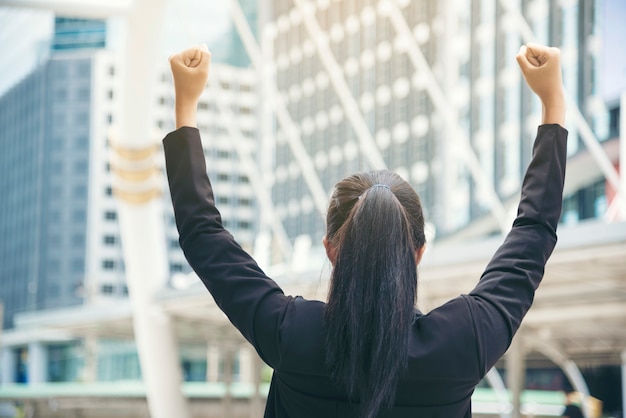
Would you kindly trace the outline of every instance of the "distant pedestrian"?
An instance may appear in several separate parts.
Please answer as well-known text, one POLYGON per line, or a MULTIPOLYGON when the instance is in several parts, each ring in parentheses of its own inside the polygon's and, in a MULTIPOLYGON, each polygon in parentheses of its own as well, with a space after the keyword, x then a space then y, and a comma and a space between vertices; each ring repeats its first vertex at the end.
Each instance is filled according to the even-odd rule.
POLYGON ((578 396, 576 392, 572 391, 568 391, 566 394, 566 403, 565 408, 561 416, 561 417, 572 418, 584 418, 582 410, 577 404, 578 396))

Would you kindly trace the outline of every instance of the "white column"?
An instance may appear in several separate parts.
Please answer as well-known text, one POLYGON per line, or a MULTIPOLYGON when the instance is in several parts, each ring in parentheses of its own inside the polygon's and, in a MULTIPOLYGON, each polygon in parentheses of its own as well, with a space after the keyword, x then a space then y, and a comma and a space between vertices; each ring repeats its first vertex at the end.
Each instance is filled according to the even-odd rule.
POLYGON ((16 353, 14 349, 10 347, 2 347, 0 354, 0 385, 6 385, 15 383, 15 374, 17 363, 17 357, 16 353))
MULTIPOLYGON (((145 150, 158 145, 152 118, 156 78, 153 74, 159 59, 158 48, 162 26, 162 17, 166 4, 166 0, 135 0, 127 16, 127 29, 123 92, 123 117, 120 122, 117 154, 124 162, 117 173, 119 186, 115 193, 119 198, 119 221, 129 294, 132 306, 134 331, 151 418, 190 417, 188 407, 181 390, 182 376, 180 368, 178 350, 171 319, 158 303, 155 295, 166 284, 169 273, 167 262, 162 204, 157 187, 147 190, 136 172, 147 171, 146 160, 150 156, 132 150, 145 150)), ((145 182, 159 184, 154 178, 145 182)))
POLYGON ((38 384, 47 382, 48 378, 47 367, 48 363, 47 358, 47 348, 42 342, 34 342, 28 344, 28 384, 38 384))

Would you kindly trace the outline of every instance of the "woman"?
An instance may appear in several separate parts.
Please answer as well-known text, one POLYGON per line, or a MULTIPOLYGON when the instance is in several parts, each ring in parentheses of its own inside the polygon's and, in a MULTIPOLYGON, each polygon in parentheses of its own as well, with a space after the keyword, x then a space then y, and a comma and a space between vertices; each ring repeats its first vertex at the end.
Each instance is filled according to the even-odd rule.
POLYGON ((566 131, 562 128, 565 110, 558 49, 535 45, 522 46, 516 58, 529 85, 543 103, 543 118, 534 147, 534 155, 524 180, 518 215, 505 241, 492 259, 472 293, 462 295, 425 315, 415 309, 418 265, 425 247, 424 224, 419 198, 407 183, 389 171, 356 174, 338 183, 329 204, 324 244, 333 268, 328 303, 284 295, 279 286, 266 275, 223 227, 206 172, 204 156, 196 123, 196 106, 208 78, 210 56, 206 48, 190 48, 170 58, 176 97, 176 130, 164 139, 167 170, 181 246, 187 258, 219 306, 267 364, 274 368, 265 417, 471 417, 471 395, 476 385, 505 352, 530 305, 543 274, 545 264, 556 243, 556 227, 560 215, 566 156, 566 131))

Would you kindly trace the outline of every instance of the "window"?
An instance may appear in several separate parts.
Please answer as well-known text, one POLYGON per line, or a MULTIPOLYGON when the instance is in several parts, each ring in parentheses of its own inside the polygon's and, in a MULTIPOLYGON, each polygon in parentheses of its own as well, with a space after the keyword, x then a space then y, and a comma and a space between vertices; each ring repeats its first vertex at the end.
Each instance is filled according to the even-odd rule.
POLYGON ((239 198, 238 203, 239 205, 244 206, 251 206, 251 199, 247 198, 239 198))
POLYGON ((169 242, 169 246, 171 249, 175 249, 180 248, 178 239, 171 239, 169 242))
POLYGON ((88 101, 90 98, 90 88, 88 87, 81 87, 76 90, 76 99, 79 100, 84 101, 88 101))
POLYGON ((113 270, 115 267, 115 261, 111 260, 103 260, 102 265, 103 269, 108 270, 113 270))
POLYGON ((114 290, 114 286, 111 284, 105 284, 101 285, 101 293, 106 294, 113 294, 114 290))
POLYGON ((251 224, 250 223, 249 221, 238 221, 237 225, 239 229, 250 229, 251 224))
POLYGON ((74 173, 77 174, 86 174, 87 172, 87 162, 85 161, 76 161, 74 164, 74 173))
POLYGON ((85 245, 85 236, 82 234, 74 234, 72 238, 72 244, 74 247, 81 248, 85 245))
POLYGON ((106 235, 103 237, 103 241, 105 245, 107 245, 111 246, 116 244, 116 237, 112 235, 106 235))
POLYGON ((240 177, 239 175, 239 182, 244 183, 249 183, 249 178, 246 176, 245 175, 241 175, 240 177))
POLYGON ((88 148, 89 142, 89 138, 86 136, 81 136, 74 139, 74 147, 78 150, 85 150, 88 148))
POLYGON ((183 271, 183 267, 182 264, 178 263, 173 263, 171 264, 170 265, 170 271, 173 272, 181 272, 183 271))
POLYGON ((112 196, 113 193, 112 188, 111 186, 107 186, 105 189, 105 195, 108 196, 112 196))
POLYGON ((224 196, 219 196, 217 199, 217 203, 223 205, 228 204, 229 202, 229 198, 224 196))
POLYGON ((220 181, 228 181, 229 179, 229 175, 226 173, 218 173, 217 178, 220 181))
POLYGON ((74 116, 74 125, 77 126, 84 126, 87 124, 88 120, 88 113, 86 112, 77 112, 74 116))
POLYGON ((73 192, 73 196, 76 197, 85 197, 86 195, 86 187, 83 185, 78 185, 74 187, 73 192))
POLYGON ((106 211, 104 215, 105 219, 106 220, 113 221, 117 219, 117 215, 115 211, 106 211))
POLYGON ((61 102, 66 100, 67 98, 67 91, 64 89, 60 89, 55 92, 55 99, 57 102, 61 102))
POLYGON ((72 220, 75 222, 84 222, 86 219, 86 215, 85 211, 81 209, 76 209, 78 210, 74 210, 72 214, 72 220))
POLYGON ((71 265, 72 272, 76 273, 80 273, 84 271, 84 259, 80 258, 79 258, 72 260, 71 265))

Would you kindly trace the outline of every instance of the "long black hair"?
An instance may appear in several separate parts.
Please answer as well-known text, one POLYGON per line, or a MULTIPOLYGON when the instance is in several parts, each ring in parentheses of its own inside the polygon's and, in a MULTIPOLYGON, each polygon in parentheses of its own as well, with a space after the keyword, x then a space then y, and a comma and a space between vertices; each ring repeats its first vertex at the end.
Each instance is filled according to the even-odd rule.
POLYGON ((326 337, 326 360, 333 378, 346 389, 352 401, 359 402, 361 408, 360 417, 373 418, 383 406, 391 406, 394 402, 397 380, 407 368, 409 334, 415 315, 414 311, 417 294, 417 276, 416 253, 425 243, 423 214, 418 196, 410 185, 399 176, 387 170, 366 173, 357 173, 337 183, 328 209, 326 239, 335 256, 325 317, 326 337))

